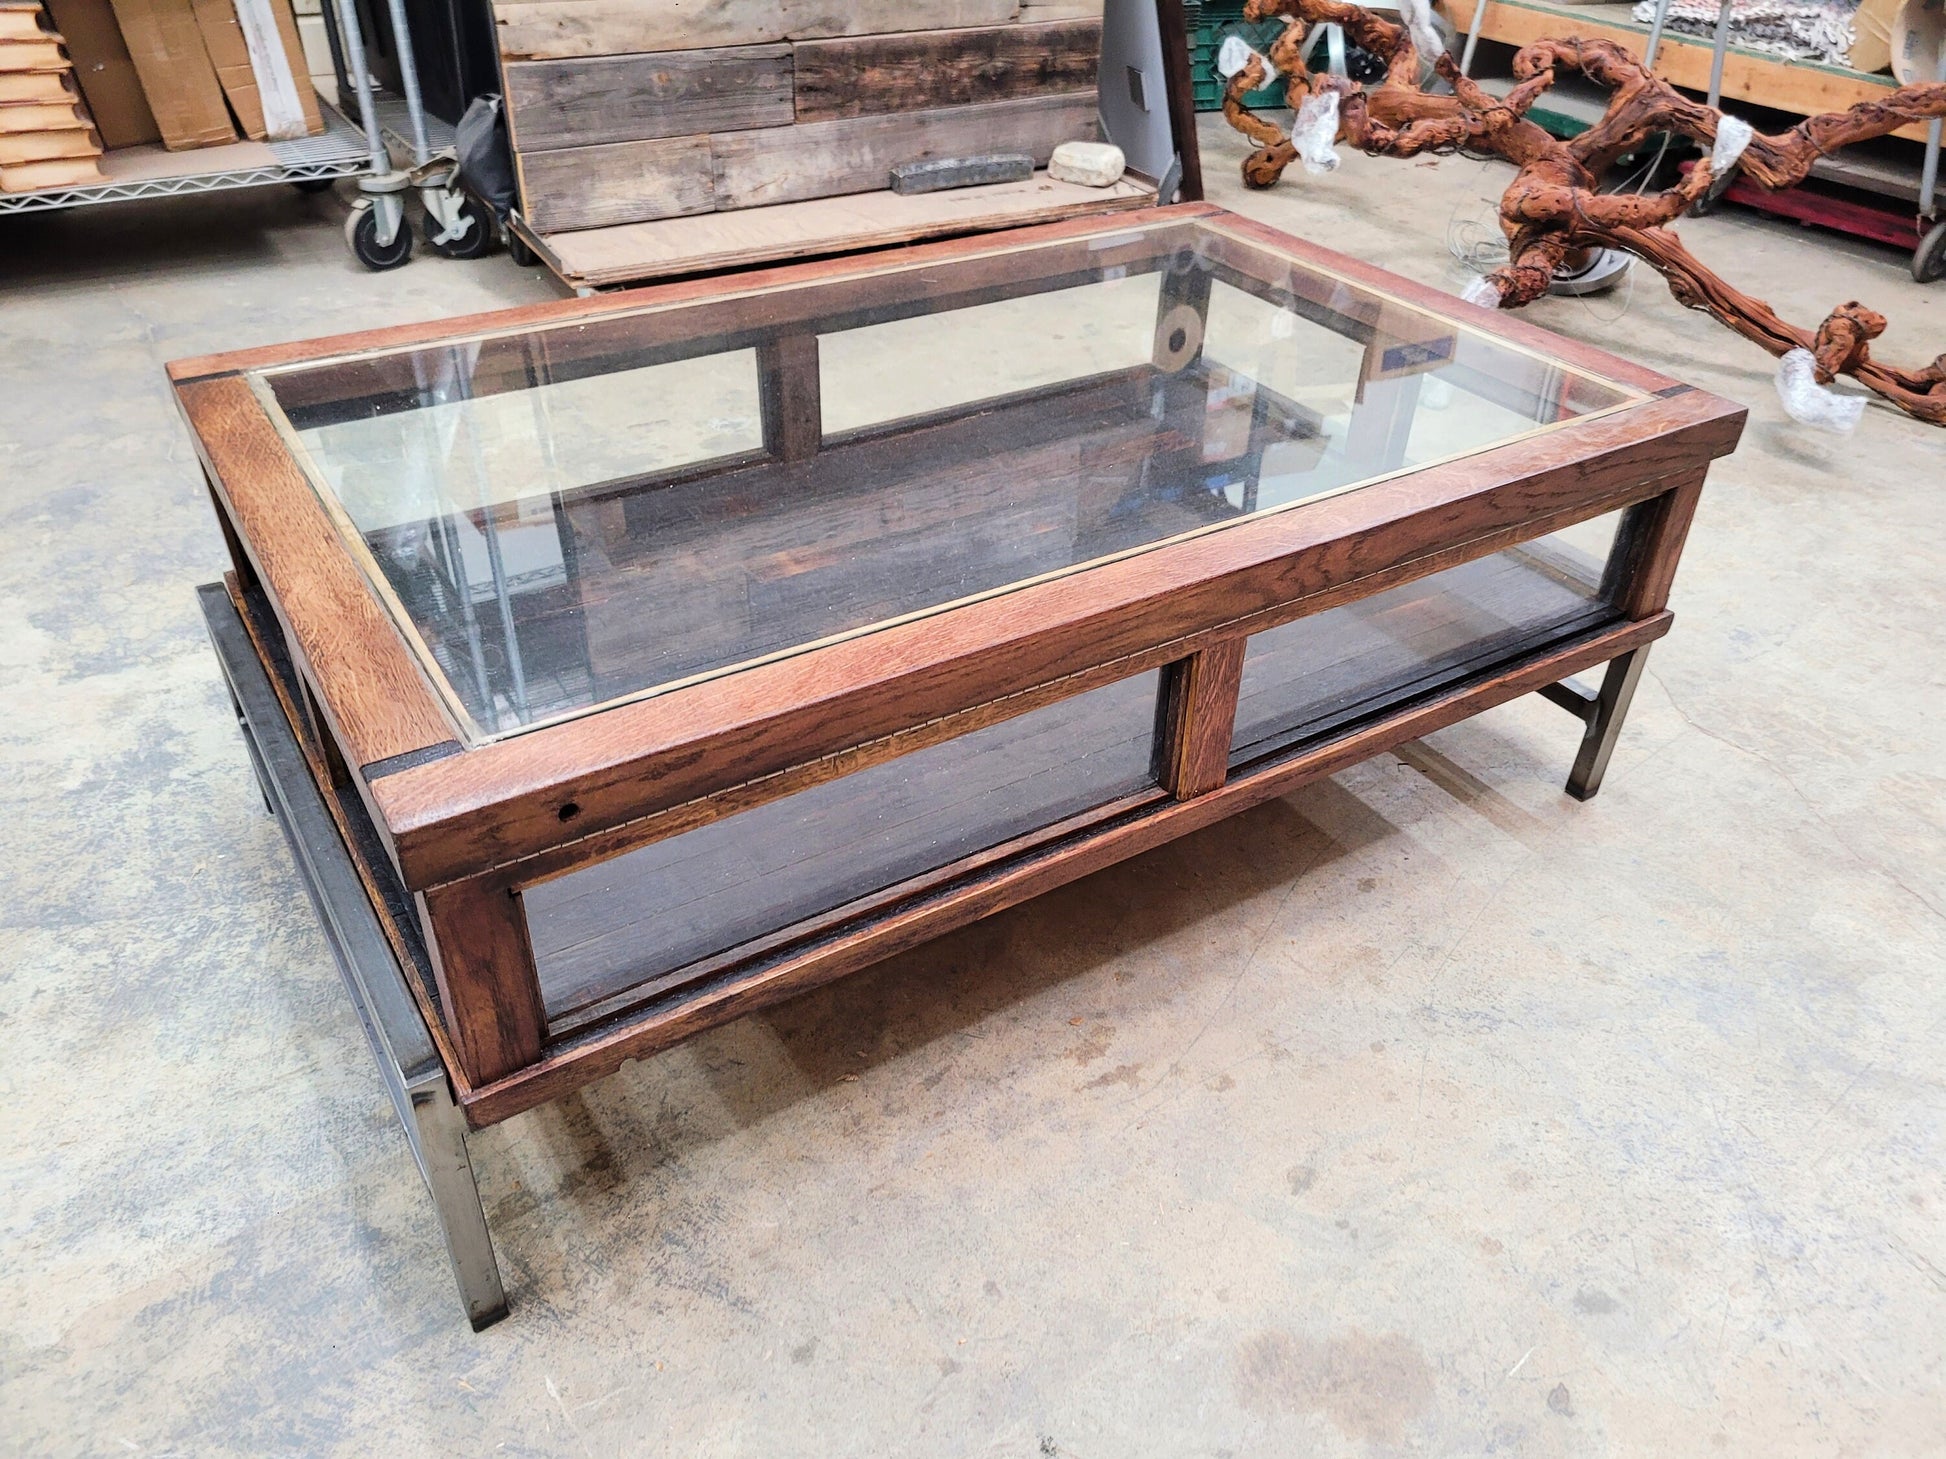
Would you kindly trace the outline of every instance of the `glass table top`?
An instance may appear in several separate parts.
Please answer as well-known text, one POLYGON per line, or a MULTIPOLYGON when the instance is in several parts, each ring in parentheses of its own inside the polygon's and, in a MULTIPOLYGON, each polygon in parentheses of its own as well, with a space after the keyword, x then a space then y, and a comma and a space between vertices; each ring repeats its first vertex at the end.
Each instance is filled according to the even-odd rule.
POLYGON ((593 316, 255 372, 250 382, 406 638, 476 743, 864 633, 1485 450, 1638 402, 1640 395, 1283 255, 1208 218, 1114 227, 1080 238, 1008 244, 942 264, 868 258, 853 273, 593 316))

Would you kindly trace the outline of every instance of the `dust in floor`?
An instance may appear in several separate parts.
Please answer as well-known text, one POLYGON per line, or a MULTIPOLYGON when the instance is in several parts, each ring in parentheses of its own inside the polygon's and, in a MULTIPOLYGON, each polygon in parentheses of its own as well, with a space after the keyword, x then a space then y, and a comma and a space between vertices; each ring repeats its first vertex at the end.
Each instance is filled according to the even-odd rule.
MULTIPOLYGON (((364 275, 340 244, 341 201, 256 192, 4 222, 0 349, 6 910, 0 922, 0 1431, 13 1452, 1056 1455, 1940 1453, 1946 1314, 1946 1102, 1936 1044, 1946 1001, 1946 724, 1939 715, 1946 434, 1875 408, 1853 439, 1819 435, 1781 416, 1765 356, 1642 280, 1629 296, 1543 303, 1531 317, 1753 406, 1743 449, 1713 473, 1660 643, 1602 796, 1584 807, 1560 793, 1577 727, 1539 700, 1518 703, 689 1046, 477 1138, 475 1158, 516 1310, 482 1336, 466 1330, 419 1182, 275 828, 263 816, 190 592, 222 567, 221 548, 160 370, 170 357, 550 298, 550 285, 501 256, 364 275)), ((1213 122, 1204 137, 1213 197, 1246 213, 1455 290, 1448 223, 1486 215, 1504 172, 1467 161, 1367 162, 1249 196, 1234 181, 1242 141, 1213 122)), ((1681 226, 1702 255, 1800 321, 1856 296, 1893 316, 1883 353, 1919 361, 1946 345, 1946 292, 1911 285, 1898 255, 1730 212, 1681 226)))

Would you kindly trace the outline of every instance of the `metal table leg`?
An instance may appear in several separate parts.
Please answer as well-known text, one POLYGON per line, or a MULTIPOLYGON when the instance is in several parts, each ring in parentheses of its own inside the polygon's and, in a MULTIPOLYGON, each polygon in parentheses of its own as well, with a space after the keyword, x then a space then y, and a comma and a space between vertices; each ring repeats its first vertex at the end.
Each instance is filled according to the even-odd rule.
POLYGON ((248 750, 267 803, 286 838, 433 1203, 469 1319, 476 1331, 506 1315, 507 1303, 467 1151, 465 1123, 424 1020, 347 851, 240 617, 221 584, 198 589, 208 631, 238 712, 248 750))
POLYGON ((1573 679, 1545 686, 1540 692, 1547 700, 1567 709, 1585 722, 1584 737, 1566 785, 1567 794, 1586 802, 1598 792, 1647 659, 1647 644, 1620 656, 1609 663, 1599 689, 1591 689, 1573 679))

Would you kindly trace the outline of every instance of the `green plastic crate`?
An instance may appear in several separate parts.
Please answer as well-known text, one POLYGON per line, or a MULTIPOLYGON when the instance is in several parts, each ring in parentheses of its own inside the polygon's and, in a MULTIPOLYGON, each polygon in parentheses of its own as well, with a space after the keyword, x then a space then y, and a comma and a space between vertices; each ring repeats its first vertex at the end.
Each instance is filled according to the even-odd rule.
MULTIPOLYGON (((1190 39, 1192 88, 1195 111, 1220 111, 1226 82, 1216 70, 1216 55, 1225 38, 1233 34, 1241 35, 1254 49, 1264 53, 1283 31, 1282 21, 1246 22, 1243 18, 1243 0, 1191 0, 1185 6, 1187 29, 1190 39)), ((1244 104, 1252 109, 1286 105, 1284 82, 1280 79, 1272 85, 1244 95, 1244 104)))

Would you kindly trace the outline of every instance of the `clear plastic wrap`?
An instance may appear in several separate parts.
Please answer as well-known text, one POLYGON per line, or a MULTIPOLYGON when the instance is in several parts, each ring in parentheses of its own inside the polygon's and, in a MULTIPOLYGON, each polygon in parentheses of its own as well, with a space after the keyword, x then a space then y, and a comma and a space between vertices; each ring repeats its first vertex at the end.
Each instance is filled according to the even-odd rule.
POLYGON ((1291 140, 1308 173, 1321 174, 1333 171, 1340 165, 1340 158, 1333 144, 1339 127, 1339 97, 1334 91, 1308 95, 1298 109, 1291 130, 1291 140))
POLYGON ((1480 276, 1470 280, 1460 296, 1463 302, 1489 308, 1498 308, 1501 300, 1500 292, 1486 277, 1480 276))
POLYGON ((1734 166, 1748 145, 1753 135, 1753 126, 1739 118, 1725 113, 1719 119, 1710 157, 1712 171, 1715 176, 1722 177, 1734 166))
POLYGON ((1399 0, 1398 11, 1407 28, 1423 66, 1431 67, 1446 48, 1444 40, 1433 22, 1430 0, 1399 0))
POLYGON ((1786 412, 1794 419, 1807 425, 1841 434, 1849 434, 1856 428, 1867 402, 1865 397, 1840 394, 1818 383, 1815 377, 1816 363, 1810 351, 1798 347, 1781 356, 1776 379, 1777 392, 1786 412))
POLYGON ((1219 73, 1227 80, 1245 68, 1253 56, 1262 60, 1269 76, 1273 79, 1277 76, 1276 68, 1240 36, 1233 34, 1224 39, 1217 53, 1216 66, 1219 73))

